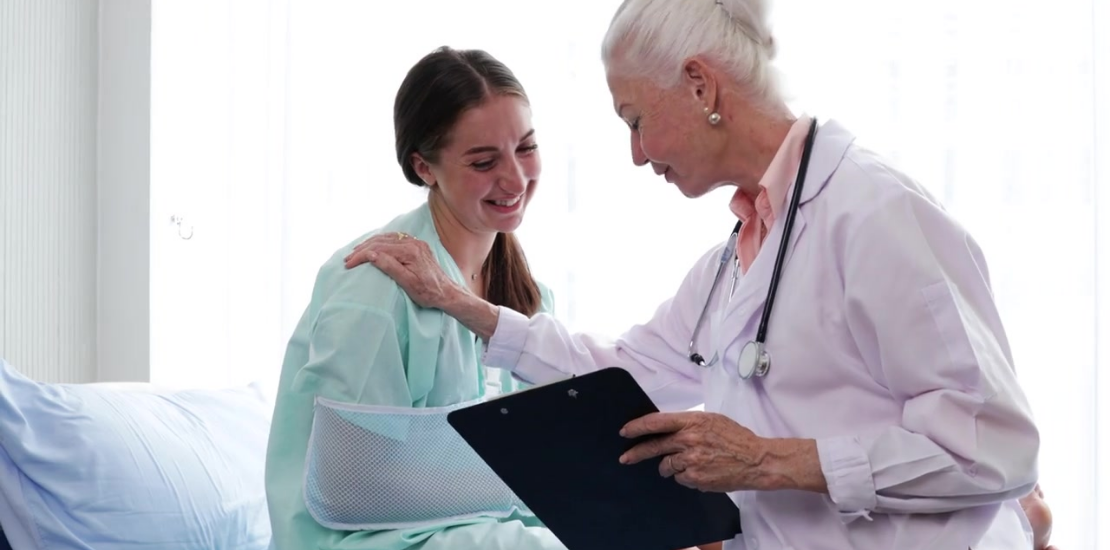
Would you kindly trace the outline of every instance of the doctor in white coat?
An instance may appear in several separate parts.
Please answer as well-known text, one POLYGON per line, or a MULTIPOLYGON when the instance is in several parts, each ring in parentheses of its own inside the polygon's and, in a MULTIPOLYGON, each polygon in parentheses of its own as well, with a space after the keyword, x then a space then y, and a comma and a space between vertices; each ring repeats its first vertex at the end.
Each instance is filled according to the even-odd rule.
POLYGON ((993 298, 986 263, 973 237, 916 182, 857 144, 847 129, 833 121, 793 116, 778 93, 770 64, 776 50, 766 22, 766 4, 759 0, 625 0, 611 23, 602 51, 615 111, 628 124, 634 164, 650 166, 690 198, 725 185, 737 188, 729 207, 743 224, 734 237, 708 251, 651 319, 615 339, 572 333, 550 315, 527 316, 485 303, 444 276, 424 242, 386 234, 367 241, 348 259, 351 266, 368 261, 394 278, 420 304, 445 310, 484 339, 486 365, 508 369, 526 382, 542 383, 611 366, 628 369, 662 409, 680 411, 704 403, 705 412, 673 412, 647 416, 626 426, 626 435, 667 434, 628 452, 621 460, 631 463, 661 456, 661 473, 693 488, 730 493, 742 513, 745 533, 724 548, 753 550, 820 549, 1032 549, 1031 528, 1016 500, 1034 491, 1039 435, 1015 372, 1010 347, 993 298), (759 362, 761 346, 770 364, 759 362))

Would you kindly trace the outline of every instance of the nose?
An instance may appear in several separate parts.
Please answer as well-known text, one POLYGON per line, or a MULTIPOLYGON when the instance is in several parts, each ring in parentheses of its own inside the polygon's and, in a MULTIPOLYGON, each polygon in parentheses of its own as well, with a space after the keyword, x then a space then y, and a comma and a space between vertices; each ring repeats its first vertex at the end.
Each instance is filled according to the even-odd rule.
POLYGON ((523 194, 527 188, 528 181, 528 177, 520 160, 515 158, 510 162, 502 163, 506 168, 502 175, 499 182, 499 186, 506 192, 515 195, 523 194))
POLYGON ((642 148, 640 136, 635 130, 630 133, 632 160, 635 166, 644 166, 648 161, 648 159, 642 148))

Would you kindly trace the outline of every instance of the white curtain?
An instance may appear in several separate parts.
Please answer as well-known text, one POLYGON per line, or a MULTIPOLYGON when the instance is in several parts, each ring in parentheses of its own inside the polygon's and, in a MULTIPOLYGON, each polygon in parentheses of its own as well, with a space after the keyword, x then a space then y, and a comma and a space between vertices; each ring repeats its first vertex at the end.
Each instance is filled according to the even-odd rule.
MULTIPOLYGON (((154 2, 152 53, 152 373, 155 382, 176 385, 219 385, 256 380, 275 383, 286 341, 307 302, 317 267, 333 250, 424 200, 423 192, 404 182, 394 156, 391 114, 394 94, 408 66, 438 45, 484 48, 512 67, 531 94, 545 175, 520 234, 535 271, 557 294, 560 317, 574 328, 616 334, 649 317, 659 302, 673 292, 695 258, 724 238, 733 222, 724 192, 693 202, 629 159, 627 130, 613 113, 598 56, 600 39, 619 0, 369 2, 362 0, 163 0, 154 2)), ((973 233, 985 250, 1021 377, 1043 430, 1042 483, 1056 514, 1056 540, 1068 550, 1110 545, 1110 356, 1110 224, 1102 222, 1110 212, 1110 41, 1110 10, 1098 0, 1012 1, 779 0, 774 14, 781 69, 797 110, 840 120, 858 135, 860 142, 882 153, 932 189, 973 233)))

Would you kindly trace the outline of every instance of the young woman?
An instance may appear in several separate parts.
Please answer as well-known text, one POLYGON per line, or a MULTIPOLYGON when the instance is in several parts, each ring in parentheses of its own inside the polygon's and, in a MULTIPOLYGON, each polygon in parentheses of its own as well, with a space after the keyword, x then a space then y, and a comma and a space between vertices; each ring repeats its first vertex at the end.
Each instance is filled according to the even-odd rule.
MULTIPOLYGON (((453 447, 433 437, 391 438, 389 430, 350 428, 370 422, 405 423, 405 413, 442 409, 519 387, 506 371, 487 371, 480 362, 481 346, 472 332, 443 312, 417 307, 391 279, 372 266, 348 271, 343 264, 351 246, 345 246, 321 267, 309 305, 289 343, 283 367, 270 436, 266 473, 274 549, 355 549, 563 549, 563 545, 530 514, 492 509, 505 503, 481 498, 493 485, 438 478, 451 466, 453 447)), ((513 231, 520 225, 542 170, 528 100, 521 84, 507 67, 483 51, 456 51, 443 47, 422 59, 411 69, 396 95, 395 114, 397 159, 408 183, 428 188, 428 202, 353 242, 375 235, 422 240, 451 279, 482 299, 529 314, 551 310, 550 294, 533 278, 513 231)), ((417 415, 418 422, 429 422, 427 415, 417 415)))

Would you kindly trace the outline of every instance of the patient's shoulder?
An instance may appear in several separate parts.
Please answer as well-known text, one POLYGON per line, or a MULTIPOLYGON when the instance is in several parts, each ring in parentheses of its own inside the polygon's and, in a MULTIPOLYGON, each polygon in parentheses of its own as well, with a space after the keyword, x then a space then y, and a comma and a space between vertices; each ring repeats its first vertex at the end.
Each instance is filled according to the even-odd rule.
POLYGON ((427 233, 434 230, 425 204, 418 208, 398 216, 385 225, 359 236, 334 252, 318 270, 311 301, 313 305, 321 308, 328 305, 372 308, 393 314, 399 314, 412 308, 412 302, 393 279, 368 262, 349 269, 345 266, 345 259, 357 245, 375 235, 396 232, 402 232, 427 241, 435 236, 427 233))

